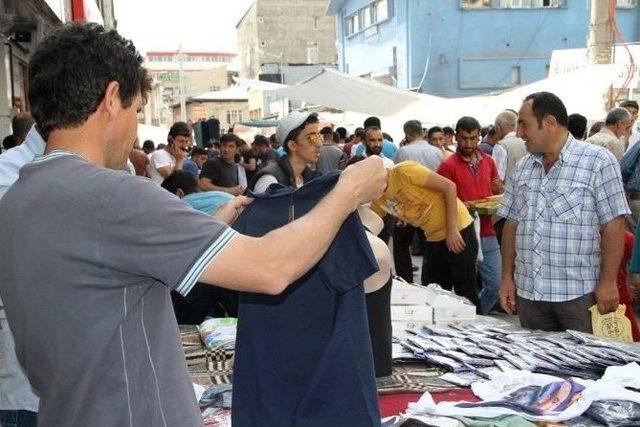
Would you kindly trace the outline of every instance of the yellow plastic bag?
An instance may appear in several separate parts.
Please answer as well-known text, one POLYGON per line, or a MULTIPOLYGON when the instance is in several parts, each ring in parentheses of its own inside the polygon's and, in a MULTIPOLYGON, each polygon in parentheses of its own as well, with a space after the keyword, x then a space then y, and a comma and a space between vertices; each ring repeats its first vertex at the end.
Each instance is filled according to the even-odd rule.
POLYGON ((594 335, 628 342, 632 342, 631 321, 624 315, 626 308, 625 304, 620 304, 616 310, 612 312, 603 315, 599 313, 597 305, 593 305, 590 309, 592 321, 593 333, 594 335))

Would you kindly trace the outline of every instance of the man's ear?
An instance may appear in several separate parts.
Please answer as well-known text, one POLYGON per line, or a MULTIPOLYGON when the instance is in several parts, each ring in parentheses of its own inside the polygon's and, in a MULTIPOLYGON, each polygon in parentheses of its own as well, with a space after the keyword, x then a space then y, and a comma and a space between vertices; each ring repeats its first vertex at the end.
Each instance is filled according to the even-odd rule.
POLYGON ((176 194, 180 199, 184 197, 185 195, 184 191, 180 188, 179 187, 176 191, 176 194))
POLYGON ((119 91, 119 82, 115 81, 110 82, 105 90, 105 95, 103 99, 102 104, 105 110, 109 115, 113 117, 121 107, 121 101, 119 91))

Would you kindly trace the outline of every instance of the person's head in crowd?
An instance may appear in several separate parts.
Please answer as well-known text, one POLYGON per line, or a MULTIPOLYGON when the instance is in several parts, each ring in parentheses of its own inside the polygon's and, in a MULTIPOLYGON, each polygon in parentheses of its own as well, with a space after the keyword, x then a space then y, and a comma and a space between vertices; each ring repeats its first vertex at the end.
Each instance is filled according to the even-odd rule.
POLYGON ((380 155, 382 151, 383 141, 383 137, 382 132, 380 128, 376 126, 370 126, 364 130, 364 137, 365 151, 367 156, 376 155, 380 155))
POLYGON ((628 138, 631 134, 633 124, 631 115, 627 109, 621 107, 617 107, 609 111, 605 120, 605 127, 611 131, 619 138, 628 138))
POLYGON ((480 137, 480 133, 481 127, 479 123, 474 117, 464 116, 457 121, 455 128, 455 137, 457 144, 457 152, 464 158, 471 158, 476 154, 480 137))
POLYGON ((405 140, 409 143, 418 140, 424 139, 424 135, 422 129, 422 125, 420 121, 416 120, 410 120, 404 123, 403 128, 405 136, 405 140))
POLYGON ((494 125, 488 125, 481 129, 482 142, 489 143, 487 144, 494 145, 498 140, 496 130, 494 125))
POLYGON ((167 141, 168 143, 165 149, 168 150, 171 148, 178 150, 181 150, 184 154, 186 156, 192 143, 191 138, 191 131, 188 124, 185 122, 175 122, 171 127, 169 131, 167 141))
MULTIPOLYGON (((364 155, 360 154, 352 156, 348 161, 347 160, 346 167, 347 167, 354 164, 359 162, 363 160, 365 160, 366 157, 364 155)), ((375 127, 376 126, 371 126, 371 128, 375 127)))
POLYGON ((114 30, 105 30, 100 24, 70 24, 56 30, 40 43, 30 60, 29 69, 29 100, 32 115, 38 124, 38 129, 48 145, 55 147, 59 133, 83 126, 97 135, 98 143, 82 149, 91 149, 98 159, 97 163, 116 170, 125 169, 127 160, 137 136, 138 114, 142 109, 151 86, 151 80, 143 64, 143 59, 131 41, 124 38, 114 30))
POLYGON ((631 115, 632 123, 635 124, 638 119, 639 107, 639 105, 637 101, 633 100, 626 100, 620 103, 620 107, 627 109, 631 115))
POLYGON ((495 127, 497 141, 504 139, 506 135, 512 132, 516 132, 517 122, 517 114, 511 110, 508 109, 503 111, 497 115, 494 121, 494 129, 495 127))
POLYGON ((17 145, 20 145, 25 139, 27 134, 35 122, 31 115, 27 113, 20 113, 15 116, 12 120, 12 131, 17 145))
POLYGON ((445 145, 448 146, 452 145, 454 142, 454 137, 455 133, 452 127, 446 126, 447 127, 443 127, 443 131, 445 139, 445 145))
POLYGON ((317 113, 306 113, 294 111, 281 121, 276 132, 277 138, 283 144, 285 152, 293 159, 299 159, 307 163, 316 163, 323 143, 323 138, 319 131, 319 119, 317 113))
POLYGON ((575 113, 568 116, 568 122, 567 127, 569 131, 573 136, 575 138, 579 140, 584 140, 586 135, 587 123, 587 118, 581 114, 575 113))
POLYGON ((379 118, 374 116, 371 116, 364 120, 363 125, 363 129, 365 129, 368 127, 374 126, 379 128, 382 129, 381 122, 379 118))
POLYGON ((3 150, 8 150, 18 145, 15 136, 11 134, 5 137, 2 142, 2 146, 3 150))
POLYGON ((156 148, 157 150, 161 150, 166 148, 167 146, 167 144, 165 143, 159 143, 156 148))
POLYGON ((333 143, 333 130, 328 126, 321 128, 320 134, 323 136, 324 142, 325 144, 329 144, 333 143))
POLYGON ((383 132, 383 136, 384 140, 391 142, 393 142, 393 138, 388 134, 389 133, 383 132))
POLYGON ((165 189, 181 198, 185 196, 197 192, 197 181, 191 173, 182 170, 178 170, 173 172, 162 182, 161 186, 165 189))
POLYGON ((333 132, 332 135, 332 141, 334 145, 340 143, 340 136, 337 132, 333 132))
POLYGON ((153 141, 151 140, 146 140, 143 142, 142 149, 146 154, 150 154, 154 152, 155 150, 155 145, 153 141))
POLYGON ((589 130, 588 135, 588 137, 590 137, 594 135, 600 131, 604 125, 606 123, 603 121, 595 121, 597 122, 593 123, 589 130))
POLYGON ((339 143, 345 143, 345 142, 347 138, 347 132, 346 128, 342 127, 339 127, 335 129, 339 136, 339 143))
POLYGON ((530 95, 525 98, 518 115, 518 136, 524 140, 528 151, 532 153, 543 154, 553 150, 564 143, 567 134, 568 116, 565 105, 559 97, 552 93, 548 92, 538 92, 530 95))
POLYGON ((277 150, 281 145, 279 141, 277 140, 276 135, 277 134, 272 134, 271 136, 270 134, 269 140, 271 148, 277 150))
POLYGON ((221 136, 220 141, 220 159, 230 164, 236 164, 236 156, 238 153, 239 148, 240 140, 235 134, 230 133, 226 133, 221 136))
POLYGON ((204 141, 202 145, 205 150, 209 150, 213 148, 213 144, 209 141, 204 141))
POLYGON ((427 140, 429 144, 441 149, 444 148, 445 142, 444 132, 441 127, 437 126, 432 126, 434 127, 429 128, 427 132, 427 140))
POLYGON ((359 127, 355 129, 354 134, 355 137, 354 144, 361 143, 359 142, 363 141, 364 135, 364 128, 359 127))
POLYGON ((252 144, 254 151, 258 156, 262 156, 266 154, 270 148, 269 140, 263 135, 256 135, 252 144))
POLYGON ((207 161, 208 157, 208 153, 206 149, 199 147, 193 147, 192 151, 191 152, 191 160, 197 164, 198 168, 202 169, 203 165, 207 161))

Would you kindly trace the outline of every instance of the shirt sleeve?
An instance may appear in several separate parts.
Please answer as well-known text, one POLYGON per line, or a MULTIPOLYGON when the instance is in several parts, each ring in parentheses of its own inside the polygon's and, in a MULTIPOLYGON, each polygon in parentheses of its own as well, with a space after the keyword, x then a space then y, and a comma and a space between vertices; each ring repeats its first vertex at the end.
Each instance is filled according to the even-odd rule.
POLYGON ((517 187, 512 173, 512 176, 507 179, 501 203, 499 207, 497 215, 500 217, 515 221, 518 221, 518 214, 515 202, 516 195, 514 193, 517 187))
POLYGON ((601 166, 595 173, 593 192, 595 198, 597 215, 600 225, 604 225, 620 215, 627 215, 631 213, 627 203, 626 196, 623 187, 620 168, 615 158, 611 152, 602 150, 599 155, 601 166))
POLYGON ((156 169, 163 167, 172 165, 172 160, 171 155, 163 149, 155 152, 151 158, 151 162, 152 166, 156 169))
POLYGON ((183 295, 187 295, 208 265, 222 252, 237 233, 226 225, 201 212, 195 210, 172 194, 148 181, 125 175, 112 195, 105 204, 102 210, 102 221, 95 226, 100 228, 97 234, 99 255, 105 266, 116 276, 123 276, 134 281, 136 277, 151 277, 183 295))
POLYGON ((453 170, 450 166, 448 160, 442 161, 437 170, 437 173, 444 177, 445 177, 454 182, 456 182, 453 170))
POLYGON ((378 266, 361 222, 357 214, 353 213, 344 223, 329 249, 319 264, 319 272, 324 283, 340 295, 362 285, 365 279, 378 271, 378 266))
POLYGON ((487 156, 490 164, 490 172, 491 180, 492 182, 500 178, 498 170, 494 161, 492 157, 491 156, 487 156))
POLYGON ((257 194, 257 193, 261 193, 265 192, 270 185, 278 182, 274 175, 268 174, 266 174, 261 177, 258 180, 254 186, 253 192, 257 194))
POLYGON ((495 145, 493 151, 493 158, 497 168, 500 179, 505 180, 506 166, 507 154, 504 148, 500 145, 495 145))

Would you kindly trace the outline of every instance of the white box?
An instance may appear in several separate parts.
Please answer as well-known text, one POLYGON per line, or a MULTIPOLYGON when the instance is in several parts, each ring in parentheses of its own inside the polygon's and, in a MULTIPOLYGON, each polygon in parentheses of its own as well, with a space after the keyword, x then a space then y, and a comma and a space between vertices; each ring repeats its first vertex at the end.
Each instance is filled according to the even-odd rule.
POLYGON ((408 321, 433 322, 433 308, 425 304, 421 305, 391 305, 391 321, 408 321))
POLYGON ((433 307, 433 322, 436 324, 443 324, 455 322, 472 322, 475 320, 476 312, 476 307, 471 304, 461 303, 455 305, 438 307, 433 307))
POLYGON ((426 287, 407 283, 394 278, 391 291, 391 305, 417 305, 428 304, 430 295, 427 291, 426 287))
POLYGON ((392 333, 394 336, 401 337, 407 336, 408 334, 406 331, 407 329, 420 331, 423 325, 424 326, 432 324, 432 322, 408 321, 392 321, 392 333))

